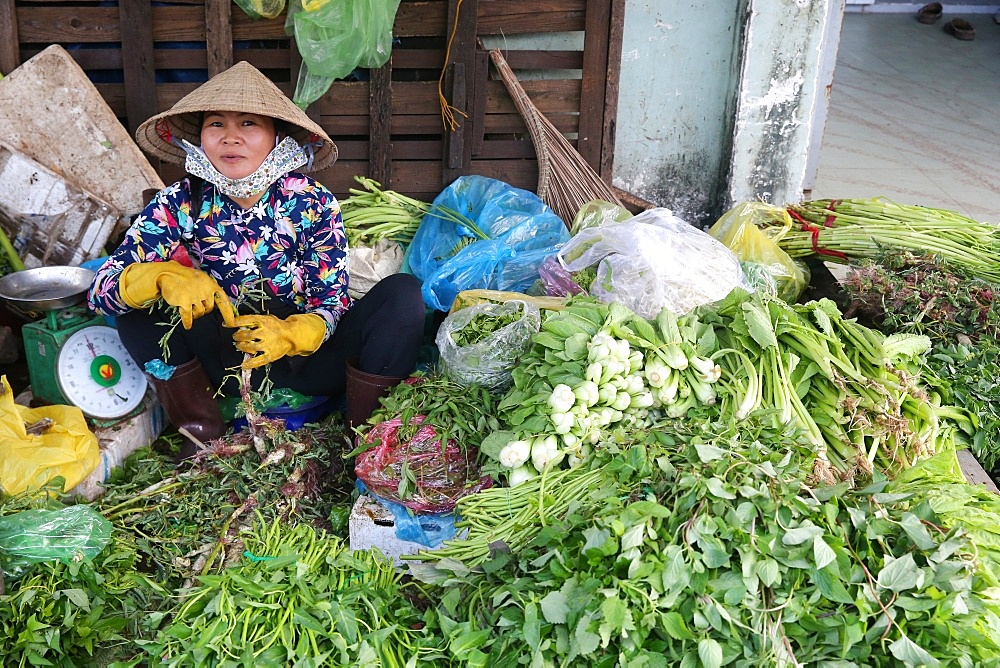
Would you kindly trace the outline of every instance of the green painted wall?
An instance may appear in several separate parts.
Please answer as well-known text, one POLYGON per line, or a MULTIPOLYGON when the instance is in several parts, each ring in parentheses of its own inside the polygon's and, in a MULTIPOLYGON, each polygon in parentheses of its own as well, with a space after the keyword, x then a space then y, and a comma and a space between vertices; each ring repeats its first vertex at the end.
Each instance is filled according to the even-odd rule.
POLYGON ((669 209, 690 223, 707 223, 725 194, 724 174, 728 168, 732 140, 743 18, 743 1, 626 0, 615 158, 615 185, 669 209))

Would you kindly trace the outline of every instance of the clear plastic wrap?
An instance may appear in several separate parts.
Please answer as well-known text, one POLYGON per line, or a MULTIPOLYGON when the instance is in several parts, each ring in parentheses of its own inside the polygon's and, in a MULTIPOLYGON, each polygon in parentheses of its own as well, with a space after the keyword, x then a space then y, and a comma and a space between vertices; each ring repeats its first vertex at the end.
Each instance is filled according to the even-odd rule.
POLYGON ((723 242, 743 263, 748 279, 756 288, 772 284, 775 295, 790 303, 794 302, 809 285, 810 273, 804 263, 794 260, 767 235, 761 227, 765 225, 771 229, 782 229, 773 225, 774 220, 786 220, 788 228, 793 224, 788 212, 782 207, 760 202, 745 202, 734 207, 724 214, 709 230, 709 234, 723 242))
POLYGON ((28 510, 0 517, 0 567, 8 580, 18 579, 33 563, 49 561, 60 561, 67 564, 91 560, 101 552, 110 540, 112 528, 110 522, 88 505, 77 505, 53 509, 28 510))
POLYGON ((633 217, 632 213, 623 207, 600 199, 595 199, 584 204, 577 213, 573 220, 570 228, 571 234, 575 235, 582 230, 625 221, 633 217))
POLYGON ((474 448, 463 448, 450 439, 442 448, 441 439, 433 425, 424 424, 425 415, 414 415, 408 424, 419 426, 411 438, 400 440, 402 420, 399 416, 377 424, 363 436, 366 443, 376 445, 357 456, 355 467, 356 476, 377 496, 402 505, 417 513, 447 513, 452 511, 460 498, 492 486, 491 476, 480 476, 477 462, 478 450, 474 448), (403 487, 409 487, 408 493, 400 494, 403 487), (405 476, 408 482, 402 485, 405 476))
POLYGON ((511 385, 511 372, 522 355, 530 348, 532 336, 539 331, 541 318, 539 309, 532 304, 519 300, 512 300, 501 304, 485 303, 454 311, 447 316, 439 328, 435 342, 440 352, 440 361, 448 378, 462 385, 480 385, 493 392, 503 391, 511 385), (503 322, 513 317, 513 321, 488 333, 483 332, 460 335, 468 326, 477 329, 480 323, 503 322))
POLYGON ((619 301, 641 316, 652 319, 665 307, 678 315, 686 314, 698 306, 718 301, 726 296, 736 287, 752 290, 735 255, 720 241, 674 216, 667 208, 653 208, 623 222, 583 230, 563 246, 558 255, 561 263, 568 271, 575 272, 597 264, 597 277, 590 289, 591 295, 605 302, 619 301))

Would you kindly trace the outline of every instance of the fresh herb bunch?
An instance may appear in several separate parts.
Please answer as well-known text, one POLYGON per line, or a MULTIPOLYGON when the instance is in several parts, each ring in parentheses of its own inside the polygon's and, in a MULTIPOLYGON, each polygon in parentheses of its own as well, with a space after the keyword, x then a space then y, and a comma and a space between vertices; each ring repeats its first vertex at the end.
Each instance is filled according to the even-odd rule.
MULTIPOLYGON (((364 434, 373 425, 398 417, 402 420, 402 425, 398 433, 398 440, 402 443, 410 440, 421 426, 412 419, 418 415, 426 416, 422 423, 433 426, 443 445, 452 439, 462 448, 479 447, 484 437, 500 428, 496 415, 496 401, 485 388, 474 385, 462 386, 441 375, 423 375, 418 373, 391 389, 386 397, 381 399, 381 407, 372 414, 367 425, 358 429, 364 434)), ((347 456, 352 457, 377 444, 367 443, 360 439, 361 446, 347 456)))
MULTIPOLYGON (((472 572, 453 561, 423 565, 415 571, 442 604, 425 618, 445 635, 460 662, 501 667, 521 665, 667 666, 854 665, 994 665, 1000 658, 998 604, 974 572, 975 559, 961 532, 941 530, 926 506, 907 508, 905 495, 885 494, 882 483, 851 493, 847 484, 815 488, 809 484, 815 454, 807 445, 756 419, 696 426, 688 433, 657 432, 607 463, 625 470, 640 465, 624 481, 642 480, 638 493, 620 486, 597 508, 580 503, 561 518, 552 518, 526 548, 496 549, 492 558, 472 572)), ((555 490, 537 495, 539 505, 555 490)))
POLYGON ((927 366, 936 375, 935 385, 942 391, 943 399, 958 406, 962 406, 976 416, 978 423, 970 444, 972 452, 986 471, 995 471, 1000 465, 1000 442, 997 437, 1000 432, 1000 377, 996 374, 1000 364, 1000 352, 993 338, 984 337, 969 345, 937 343, 928 357, 927 366))
POLYGON ((900 331, 927 335, 935 341, 953 342, 961 334, 974 340, 981 336, 996 337, 1000 330, 1000 303, 995 297, 999 286, 974 277, 956 265, 950 264, 938 256, 888 253, 875 260, 867 260, 851 270, 841 283, 851 302, 844 316, 861 318, 889 333, 900 331))
POLYGON ((382 239, 391 239, 405 246, 411 242, 425 215, 452 222, 461 228, 468 229, 475 240, 489 238, 470 219, 455 210, 439 205, 423 202, 391 190, 383 189, 380 183, 372 179, 355 175, 355 179, 362 188, 349 188, 350 196, 340 201, 343 222, 350 247, 377 245, 382 239))
POLYGON ((469 323, 453 334, 453 340, 457 346, 464 347, 477 344, 485 339, 495 332, 516 322, 523 317, 524 310, 523 305, 517 304, 516 310, 498 315, 494 313, 482 312, 476 314, 469 323))

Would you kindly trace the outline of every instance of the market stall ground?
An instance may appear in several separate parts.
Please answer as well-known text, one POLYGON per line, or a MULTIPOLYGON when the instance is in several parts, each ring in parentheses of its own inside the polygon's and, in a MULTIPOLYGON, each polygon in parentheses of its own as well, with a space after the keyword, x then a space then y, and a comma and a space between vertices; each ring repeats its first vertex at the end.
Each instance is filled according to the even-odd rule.
MULTIPOLYGON (((685 666, 833 663, 840 665, 992 665, 1000 660, 1000 497, 964 480, 958 458, 962 447, 996 461, 1000 416, 993 386, 974 382, 996 359, 992 292, 1000 249, 996 229, 947 212, 869 200, 738 205, 705 234, 662 208, 634 213, 613 202, 578 201, 561 220, 539 195, 475 174, 462 176, 428 201, 405 199, 364 178, 343 202, 345 225, 358 247, 400 244, 412 251, 409 269, 423 282, 425 301, 441 315, 431 333, 440 361, 392 389, 367 424, 351 435, 337 417, 291 431, 243 394, 247 430, 218 439, 180 468, 171 459, 176 442, 171 435, 133 454, 92 504, 49 505, 61 481, 0 500, 0 566, 8 580, 0 601, 0 654, 29 663, 144 665, 496 665, 555 664, 685 666), (356 479, 397 513, 397 526, 454 509, 453 535, 440 535, 402 571, 376 550, 349 550, 344 540, 356 479), (843 293, 804 272, 802 258, 852 261, 843 293), (363 214, 387 199, 405 221, 390 231, 363 214)), ((152 29, 135 7, 114 14, 152 29)), ((23 435, 20 408, 3 411, 23 435)))

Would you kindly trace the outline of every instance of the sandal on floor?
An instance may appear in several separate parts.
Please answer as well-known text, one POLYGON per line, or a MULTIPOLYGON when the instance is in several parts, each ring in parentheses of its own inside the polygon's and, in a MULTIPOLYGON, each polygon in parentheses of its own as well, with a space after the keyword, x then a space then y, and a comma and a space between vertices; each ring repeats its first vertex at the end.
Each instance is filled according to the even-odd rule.
POLYGON ((934 2, 925 5, 919 9, 916 15, 917 21, 924 24, 932 24, 939 20, 942 16, 943 8, 942 4, 938 2, 934 2))
POLYGON ((973 40, 976 34, 974 26, 966 20, 959 18, 954 18, 944 25, 944 29, 955 37, 960 40, 967 41, 973 40))

